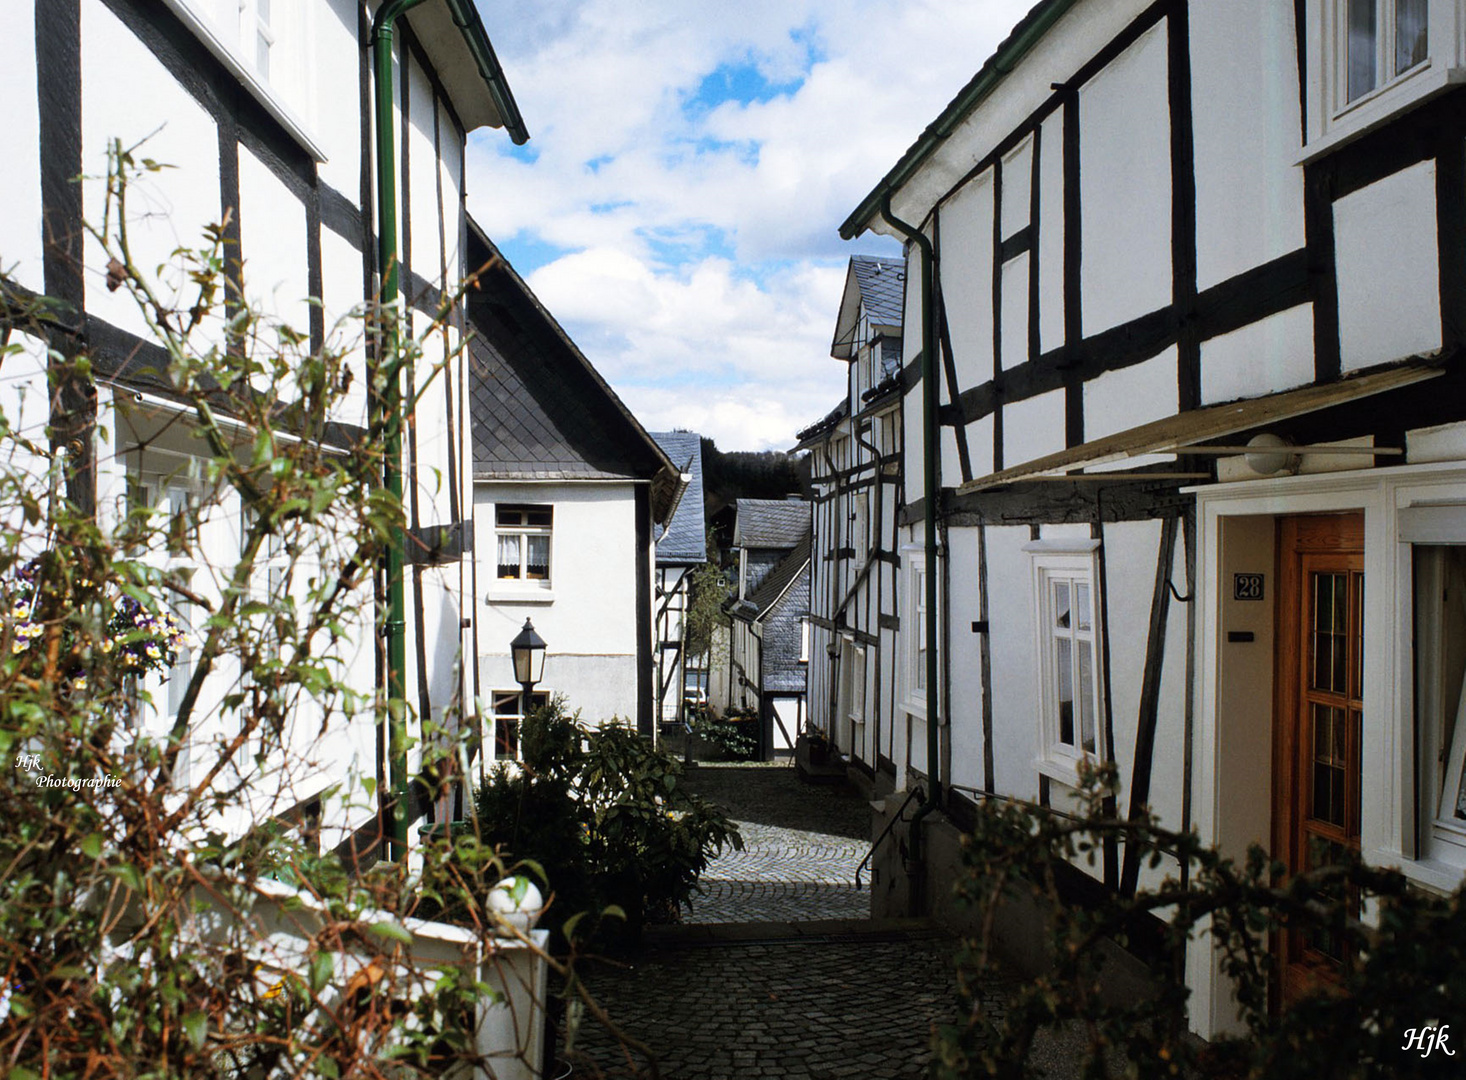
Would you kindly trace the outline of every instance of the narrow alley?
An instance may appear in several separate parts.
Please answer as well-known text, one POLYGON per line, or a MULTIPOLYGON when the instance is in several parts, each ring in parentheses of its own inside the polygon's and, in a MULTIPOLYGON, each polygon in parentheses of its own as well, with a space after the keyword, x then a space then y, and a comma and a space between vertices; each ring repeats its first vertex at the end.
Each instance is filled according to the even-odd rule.
MULTIPOLYGON (((704 766, 690 770, 688 781, 698 793, 719 803, 740 823, 745 851, 725 853, 704 875, 705 893, 682 925, 649 928, 643 952, 622 964, 598 963, 587 972, 586 983, 628 1035, 642 1042, 656 1055, 658 1075, 666 1080, 742 1080, 749 1077, 914 1079, 926 1075, 932 1026, 948 1018, 956 1004, 951 937, 921 920, 868 920, 869 893, 854 888, 855 869, 869 847, 870 806, 847 788, 804 785, 788 765, 704 766), (876 979, 884 992, 878 1004, 871 991, 876 979)), ((650 1077, 645 1061, 629 1058, 605 1030, 588 1021, 581 1026, 569 1059, 577 1070, 564 1076, 650 1077)))

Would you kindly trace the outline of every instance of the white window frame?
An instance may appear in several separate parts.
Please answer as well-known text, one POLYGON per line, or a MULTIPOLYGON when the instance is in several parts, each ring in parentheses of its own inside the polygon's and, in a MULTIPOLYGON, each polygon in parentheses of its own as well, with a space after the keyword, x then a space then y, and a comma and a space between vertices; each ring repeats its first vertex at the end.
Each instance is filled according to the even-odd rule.
MULTIPOLYGON (((169 525, 156 517, 148 530, 155 543, 133 555, 138 561, 170 577, 181 577, 192 588, 203 578, 208 566, 198 554, 200 516, 204 493, 202 483, 191 474, 193 462, 202 473, 202 460, 168 452, 166 460, 179 460, 183 465, 167 475, 145 466, 140 450, 132 450, 126 470, 126 501, 129 510, 145 508, 176 514, 168 505, 180 497, 183 501, 182 512, 193 517, 184 525, 194 545, 194 555, 176 555, 156 541, 167 532, 169 525)), ((150 697, 150 705, 138 703, 137 719, 140 730, 165 735, 175 721, 182 694, 193 677, 197 614, 178 595, 166 590, 156 599, 170 610, 190 640, 175 652, 175 662, 167 672, 149 672, 138 687, 150 697)), ((193 738, 185 738, 176 759, 174 783, 182 787, 191 783, 193 738)), ((167 452, 154 449, 146 453, 153 459, 167 452)))
MULTIPOLYGON (((1444 795, 1453 789, 1459 793, 1466 759, 1466 696, 1460 684, 1440 685, 1438 668, 1434 673, 1438 678, 1428 683, 1421 679, 1421 663, 1441 662, 1444 643, 1442 635, 1423 632, 1419 624, 1415 628, 1415 703, 1414 730, 1417 762, 1414 812, 1416 823, 1416 856, 1422 860, 1466 866, 1466 819, 1439 812, 1444 795), (1449 741, 1443 738, 1447 712, 1454 714, 1454 731, 1449 741), (1443 764, 1441 779, 1436 778, 1435 762, 1443 764)), ((1424 614, 1415 608, 1414 615, 1444 620, 1449 608, 1463 604, 1461 579, 1445 576, 1443 562, 1417 558, 1422 554, 1460 547, 1465 537, 1442 544, 1410 544, 1412 573, 1409 577, 1412 609, 1424 595, 1431 606, 1424 614)), ((1466 507, 1458 507, 1456 516, 1466 519, 1466 507)))
POLYGON ((905 598, 903 603, 901 664, 903 694, 902 707, 905 712, 923 721, 927 718, 926 688, 924 683, 925 665, 920 642, 926 631, 925 557, 921 547, 903 551, 904 570, 903 579, 905 598))
POLYGON ((1466 19, 1461 0, 1430 0, 1427 15, 1427 58, 1400 73, 1394 73, 1394 35, 1396 0, 1376 0, 1376 87, 1352 100, 1348 100, 1348 0, 1309 0, 1307 11, 1307 141, 1297 162, 1304 163, 1382 124, 1402 112, 1465 80, 1462 32, 1466 19))
POLYGON ((314 42, 314 5, 297 0, 271 0, 268 29, 272 38, 269 74, 259 72, 256 59, 256 34, 260 21, 257 14, 257 0, 162 0, 185 25, 259 103, 320 164, 329 159, 311 130, 315 119, 313 65, 308 62, 314 42))
MULTIPOLYGON (((523 698, 523 688, 495 689, 490 691, 485 759, 487 763, 511 762, 516 763, 522 761, 522 746, 524 714, 522 710, 523 698), (512 755, 501 755, 499 751, 499 724, 500 720, 511 721, 516 724, 513 739, 514 751, 512 755), (500 712, 501 706, 511 704, 515 707, 512 712, 500 712)), ((548 705, 552 698, 552 691, 535 688, 530 695, 531 707, 536 709, 548 705)))
POLYGON ((549 504, 507 502, 494 505, 494 588, 498 590, 547 592, 552 588, 555 577, 554 506, 549 504), (508 537, 519 538, 519 572, 517 576, 499 577, 499 555, 500 541, 508 537), (545 538, 548 546, 546 575, 542 578, 529 577, 529 538, 545 538), (519 524, 504 524, 500 517, 509 512, 534 513, 545 512, 549 517, 549 524, 531 524, 526 521, 519 524))
POLYGON ((1039 541, 1024 546, 1032 561, 1035 669, 1039 720, 1037 769, 1043 774, 1068 785, 1075 785, 1079 763, 1086 759, 1104 760, 1106 754, 1103 685, 1103 639, 1100 615, 1102 605, 1099 591, 1098 540, 1039 541), (1067 582, 1071 591, 1071 611, 1076 609, 1075 590, 1082 586, 1089 589, 1090 627, 1075 625, 1062 634, 1055 632, 1054 596, 1057 583, 1067 582), (1071 721, 1073 743, 1063 742, 1058 694, 1060 639, 1072 642, 1070 658, 1075 710, 1071 721), (1084 747, 1080 694, 1087 691, 1094 720, 1094 749, 1084 747), (1079 644, 1087 644, 1091 652, 1090 686, 1079 686, 1079 644))

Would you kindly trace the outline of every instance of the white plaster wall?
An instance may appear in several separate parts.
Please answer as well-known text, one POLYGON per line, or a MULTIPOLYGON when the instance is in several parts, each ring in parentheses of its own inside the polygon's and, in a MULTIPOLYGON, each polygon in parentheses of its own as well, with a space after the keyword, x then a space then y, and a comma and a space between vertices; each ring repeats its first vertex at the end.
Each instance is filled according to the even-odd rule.
MULTIPOLYGON (((910 363, 920 354, 922 347, 922 306, 923 302, 922 271, 923 264, 920 250, 915 244, 908 244, 905 251, 906 259, 906 285, 904 289, 902 352, 903 366, 910 363)), ((928 228, 925 233, 930 238, 932 231, 928 228)))
MULTIPOLYGON (((399 130, 400 145, 407 158, 407 175, 410 182, 411 208, 411 269, 418 276, 441 287, 443 280, 440 264, 444 248, 440 240, 442 221, 439 211, 437 185, 439 177, 438 154, 434 128, 437 109, 432 84, 425 70, 415 61, 408 64, 410 123, 399 130)), ((446 213, 452 214, 451 188, 444 193, 446 213)), ((451 125, 447 125, 444 138, 454 137, 451 125)))
POLYGON ((1147 645, 1148 628, 1161 526, 1157 521, 1109 523, 1103 529, 1105 579, 1102 590, 1106 609, 1107 652, 1109 664, 1110 717, 1114 738, 1112 754, 1120 769, 1122 806, 1128 807, 1133 770, 1140 696, 1147 645))
MULTIPOLYGON (((1181 828, 1184 794, 1184 758, 1187 646, 1188 602, 1182 602, 1172 595, 1169 607, 1149 803, 1168 827, 1181 828)), ((1186 547, 1183 523, 1179 528, 1169 581, 1182 596, 1190 595, 1186 585, 1186 547)))
MULTIPOLYGON (((1115 37, 1149 6, 1148 0, 1108 0, 1077 4, 1056 23, 971 115, 962 123, 892 200, 895 214, 908 222, 923 220, 930 208, 1004 138, 1024 123, 1038 107, 1053 94, 1052 83, 1068 81, 1082 65, 1092 58, 1099 45, 1115 37)), ((872 228, 884 233, 886 228, 872 221, 872 228)), ((981 58, 974 58, 973 70, 981 58)))
POLYGON ((365 323, 363 317, 363 266, 361 253, 346 240, 331 230, 323 227, 321 233, 323 311, 328 347, 345 351, 345 361, 352 374, 351 384, 337 406, 335 420, 364 427, 367 420, 367 393, 369 382, 365 346, 365 323))
POLYGON ((1292 5, 1263 0, 1207 0, 1189 5, 1197 227, 1197 287, 1204 289, 1303 246, 1304 241, 1303 206, 1303 170, 1293 164, 1300 142, 1298 69, 1292 5))
POLYGON ((1012 467, 1065 448, 1065 390, 1059 389, 1003 406, 1004 467, 1012 467))
MULTIPOLYGON (((98 0, 86 0, 81 7, 81 31, 83 171, 99 178, 84 185, 84 215, 99 223, 103 212, 108 140, 116 137, 126 146, 139 145, 136 154, 173 167, 138 180, 129 190, 130 240, 136 265, 149 274, 178 247, 201 247, 204 227, 221 219, 217 127, 135 36, 98 0)), ((134 333, 146 334, 146 326, 132 299, 122 290, 109 294, 99 272, 98 246, 90 241, 85 248, 88 266, 94 269, 86 278, 86 303, 89 314, 134 333)), ((166 272, 163 277, 164 298, 189 296, 182 273, 166 272)))
POLYGON ((1204 405, 1257 396, 1310 383, 1314 377, 1313 307, 1305 304, 1272 315, 1227 334, 1204 341, 1201 345, 1201 397, 1204 405))
MULTIPOLYGON (((943 297, 959 386, 965 388, 985 382, 992 374, 993 335, 992 330, 993 221, 992 173, 989 169, 961 188, 940 210, 941 266, 943 297)), ((920 340, 919 324, 906 322, 905 341, 920 340)), ((909 287, 914 278, 908 277, 908 295, 920 288, 909 287)))
POLYGON ((634 485, 627 483, 476 484, 474 494, 475 556, 479 563, 476 613, 483 685, 499 686, 501 668, 510 689, 508 644, 529 617, 548 644, 545 688, 568 694, 571 707, 584 707, 589 717, 594 703, 600 719, 615 714, 634 719, 636 715, 636 563, 634 485), (533 586, 518 589, 495 580, 494 507, 497 502, 554 505, 550 590, 546 593, 533 586))
POLYGON ((978 557, 978 529, 974 527, 950 528, 948 535, 951 563, 948 660, 951 682, 951 697, 948 712, 950 726, 952 782, 981 789, 984 777, 982 718, 981 637, 971 631, 971 623, 979 618, 978 557))
MULTIPOLYGON (((305 207, 247 146, 239 146, 240 205, 239 209, 240 251, 244 260, 244 291, 247 302, 302 334, 308 334, 310 316, 305 207)), ((279 346, 272 326, 262 326, 257 347, 270 352, 279 346)), ((297 395, 294 388, 280 388, 282 399, 293 400, 297 395)))
POLYGON ((1335 250, 1342 368, 1347 371, 1441 348, 1437 227, 1434 161, 1426 161, 1405 169, 1334 202, 1335 250))
POLYGON ((448 272, 450 285, 456 286, 466 270, 477 270, 477 267, 465 268, 463 264, 466 255, 460 242, 464 213, 464 195, 461 175, 464 153, 464 137, 452 119, 450 112, 440 102, 439 109, 440 136, 439 141, 438 178, 443 190, 445 221, 443 258, 448 272))
POLYGON ((1045 353, 1064 343, 1064 179, 1063 114, 1061 109, 1050 116, 1041 124, 1039 163, 1039 239, 1038 248, 1040 349, 1045 353))
POLYGON ((1029 540, 1029 529, 1025 527, 989 527, 987 535, 989 605, 992 669, 994 785, 999 792, 1023 798, 1034 798, 1037 793, 1037 774, 1034 763, 1039 753, 1038 679, 1035 655, 1033 594, 1031 557, 1022 549, 1029 540))
POLYGON ((973 476, 977 478, 990 474, 993 470, 993 450, 994 446, 993 425, 993 418, 991 414, 967 424, 966 431, 973 476))
MULTIPOLYGON (((4 358, 4 377, 0 379, 0 412, 14 436, 28 440, 41 447, 48 446, 47 427, 49 423, 50 409, 47 388, 47 351, 43 341, 18 331, 12 335, 9 343, 20 348, 4 358)), ((36 489, 44 490, 45 459, 30 453, 14 438, 8 438, 0 445, 4 455, 0 468, 36 477, 36 489)), ((7 529, 19 529, 19 522, 7 522, 7 529)))
POLYGON ((1030 256, 1025 252, 1005 263, 1002 268, 1001 299, 1002 322, 1001 333, 1001 362, 1003 370, 1009 370, 1027 361, 1029 357, 1029 278, 1030 256))
MULTIPOLYGON (((940 434, 942 451, 939 481, 943 486, 954 486, 962 481, 962 474, 960 466, 960 456, 957 443, 956 429, 946 425, 942 425, 940 434)), ((852 577, 855 571, 853 565, 848 572, 852 577)))
MULTIPOLYGON (((1084 384, 1084 437, 1089 441, 1127 430, 1162 417, 1173 415, 1178 411, 1177 352, 1174 346, 1152 358, 1131 366, 1107 372, 1084 384)), ((1161 455, 1147 455, 1117 462, 1105 467, 1113 469, 1126 469, 1166 458, 1161 455)))
POLYGON ((358 88, 360 84, 360 47, 358 43, 358 5, 355 0, 327 0, 317 13, 315 21, 316 43, 311 62, 316 81, 315 107, 311 127, 313 136, 326 154, 327 160, 318 167, 321 180, 356 205, 359 197, 363 126, 371 121, 361 116, 358 88))
POLYGON ((13 4, 6 13, 7 55, 5 64, 0 65, 0 101, 5 101, 6 121, 0 133, 0 151, 7 162, 17 163, 4 170, 0 183, 0 199, 6 210, 0 217, 0 273, 36 292, 44 291, 42 260, 42 209, 38 161, 39 125, 35 47, 34 4, 13 4))
POLYGON ((1082 235, 1081 295, 1083 332, 1088 336, 1167 305, 1172 294, 1170 161, 1167 44, 1167 29, 1163 22, 1147 32, 1080 90, 1082 235))
POLYGON ((1032 184, 1033 144, 1031 136, 1022 140, 1015 149, 1003 158, 1003 187, 1001 213, 1001 235, 1006 240, 1029 224, 1031 204, 1032 184))

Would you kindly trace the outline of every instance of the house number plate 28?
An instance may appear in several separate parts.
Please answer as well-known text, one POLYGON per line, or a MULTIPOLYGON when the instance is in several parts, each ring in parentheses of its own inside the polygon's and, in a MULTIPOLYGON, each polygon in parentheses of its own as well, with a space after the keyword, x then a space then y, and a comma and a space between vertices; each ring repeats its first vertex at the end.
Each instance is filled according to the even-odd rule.
POLYGON ((1234 578, 1234 600, 1241 601, 1260 601, 1264 599, 1264 574, 1258 573, 1235 573, 1234 578))

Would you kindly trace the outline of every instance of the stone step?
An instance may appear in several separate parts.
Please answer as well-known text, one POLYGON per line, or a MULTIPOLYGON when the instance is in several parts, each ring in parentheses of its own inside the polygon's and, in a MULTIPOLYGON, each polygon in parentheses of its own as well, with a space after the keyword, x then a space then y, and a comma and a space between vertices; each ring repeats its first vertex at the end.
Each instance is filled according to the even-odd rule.
POLYGON ((646 949, 668 950, 756 945, 802 945, 852 943, 866 941, 906 941, 950 937, 950 933, 931 920, 922 918, 842 919, 713 923, 693 923, 646 927, 644 938, 646 949))

